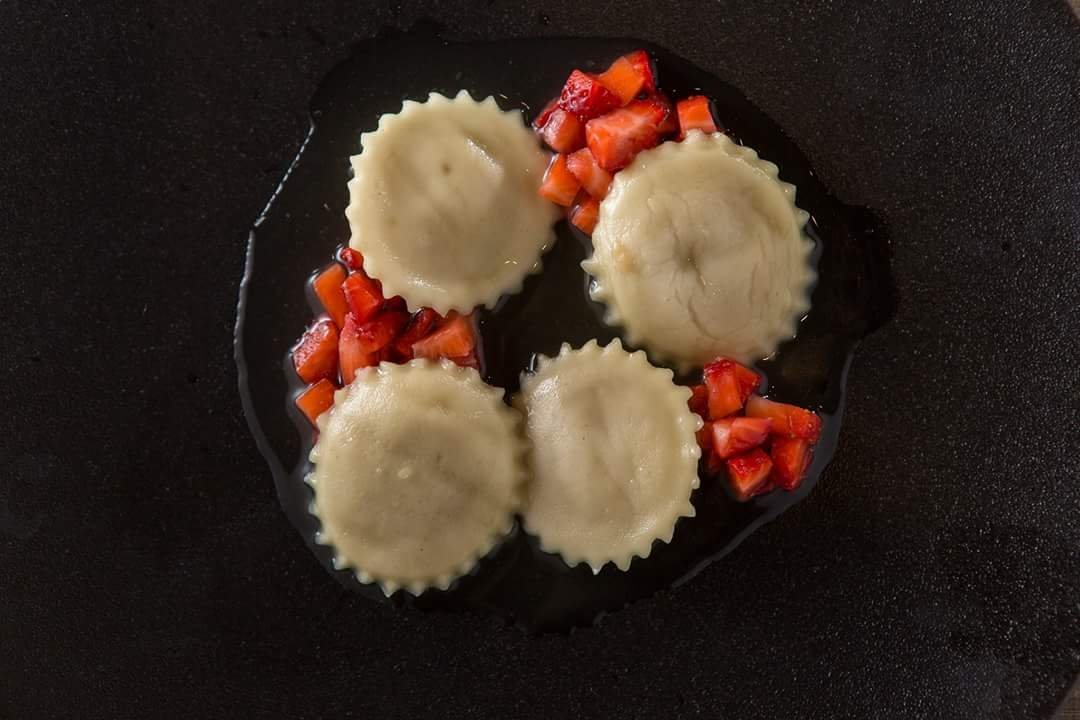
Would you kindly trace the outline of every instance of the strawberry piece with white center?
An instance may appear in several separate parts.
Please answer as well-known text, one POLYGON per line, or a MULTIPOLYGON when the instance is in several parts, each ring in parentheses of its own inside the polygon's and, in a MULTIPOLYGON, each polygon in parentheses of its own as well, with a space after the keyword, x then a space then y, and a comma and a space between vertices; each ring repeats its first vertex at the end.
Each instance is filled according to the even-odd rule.
POLYGON ((769 477, 773 467, 773 461, 762 449, 757 448, 745 453, 726 460, 729 482, 732 492, 738 500, 745 501, 755 496, 769 491, 772 487, 769 477))
POLYGON ((799 438, 782 438, 778 437, 773 440, 770 452, 774 464, 771 479, 776 486, 790 492, 799 487, 804 479, 812 458, 813 447, 810 441, 799 438))
POLYGON ((563 109, 576 115, 583 121, 600 116, 621 105, 619 97, 600 82, 598 78, 575 69, 568 78, 560 95, 559 106, 563 109))
POLYGON ((614 173, 627 166, 639 152, 656 146, 660 141, 661 135, 660 126, 667 117, 668 112, 663 101, 653 98, 647 100, 635 101, 624 107, 613 111, 601 117, 590 120, 586 125, 586 143, 601 168, 614 173))
POLYGON ((567 156, 566 162, 569 170, 577 179, 588 194, 598 200, 602 200, 607 194, 613 179, 612 174, 601 168, 588 148, 583 148, 567 156))
POLYGON ((773 421, 769 432, 775 436, 780 437, 805 439, 812 443, 816 443, 820 435, 822 423, 821 419, 815 412, 789 404, 772 401, 754 394, 746 404, 746 415, 750 417, 769 418, 773 421))
POLYGON ((704 371, 705 384, 708 389, 708 405, 710 418, 719 419, 740 411, 753 392, 760 386, 761 378, 756 372, 728 358, 720 358, 705 366, 704 371))
POLYGON ((556 108, 548 116, 544 125, 539 131, 540 136, 549 147, 555 151, 564 154, 573 152, 585 146, 585 126, 576 115, 561 108, 556 108))
POLYGON ((768 437, 771 420, 766 418, 735 417, 718 420, 711 423, 712 431, 712 451, 720 458, 727 459, 762 445, 768 437))

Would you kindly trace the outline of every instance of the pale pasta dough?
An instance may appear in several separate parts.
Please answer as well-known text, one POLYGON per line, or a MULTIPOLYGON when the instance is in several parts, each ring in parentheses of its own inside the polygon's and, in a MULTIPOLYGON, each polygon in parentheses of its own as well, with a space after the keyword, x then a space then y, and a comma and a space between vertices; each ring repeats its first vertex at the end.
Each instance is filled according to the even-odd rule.
POLYGON ((702 365, 722 354, 746 363, 771 355, 780 342, 795 335, 797 324, 809 307, 809 290, 816 277, 808 259, 813 246, 802 230, 809 216, 794 205, 795 187, 779 180, 776 166, 760 159, 753 150, 736 145, 724 134, 705 135, 695 130, 683 143, 669 142, 640 154, 628 168, 617 174, 608 196, 601 203, 598 223, 592 237, 595 253, 581 265, 594 277, 592 297, 607 305, 607 322, 624 326, 629 341, 683 368, 702 365))
POLYGON ((354 177, 349 183, 350 201, 346 213, 351 229, 350 246, 364 255, 366 272, 382 282, 385 296, 402 295, 413 312, 425 305, 445 314, 452 309, 467 313, 478 305, 493 306, 501 295, 519 290, 525 276, 540 269, 542 253, 554 242, 553 226, 559 211, 537 194, 545 170, 546 157, 533 133, 523 125, 519 111, 503 112, 491 97, 479 103, 462 90, 453 100, 433 92, 425 102, 406 101, 399 113, 382 115, 376 131, 361 135, 362 152, 352 158, 354 177))
POLYGON ((585 562, 597 573, 608 561, 625 571, 634 557, 648 557, 654 541, 670 542, 678 517, 695 515, 689 496, 698 483, 697 465, 700 451, 694 434, 703 424, 688 408, 689 389, 674 385, 671 371, 650 365, 643 352, 627 353, 617 339, 602 349, 593 340, 577 351, 566 345, 555 359, 541 358, 535 374, 523 376, 521 402, 525 411, 532 473, 524 511, 525 529, 537 537, 544 550, 561 554, 569 565, 585 562))
POLYGON ((510 527, 520 502, 524 475, 524 447, 518 413, 503 403, 501 390, 484 384, 475 370, 458 367, 447 361, 438 364, 416 360, 406 365, 385 364, 359 371, 353 383, 337 392, 333 408, 318 418, 319 436, 310 458, 314 466, 307 480, 315 492, 311 509, 322 525, 316 542, 333 547, 335 568, 353 568, 361 582, 378 582, 387 595, 402 587, 416 594, 429 587, 446 588, 457 577, 469 571, 510 527))

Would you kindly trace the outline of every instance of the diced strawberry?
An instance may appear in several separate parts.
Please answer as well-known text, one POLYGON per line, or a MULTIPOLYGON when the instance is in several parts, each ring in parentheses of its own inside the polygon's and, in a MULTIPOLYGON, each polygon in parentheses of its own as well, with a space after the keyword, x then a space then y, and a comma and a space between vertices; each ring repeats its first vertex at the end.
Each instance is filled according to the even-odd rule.
POLYGON ((627 56, 617 58, 606 71, 598 76, 599 81, 619 98, 620 104, 624 105, 635 99, 644 86, 645 78, 634 64, 627 56))
POLYGON ((759 447, 743 454, 727 459, 726 463, 730 486, 736 498, 741 501, 745 501, 756 495, 761 494, 769 487, 769 476, 773 466, 773 460, 759 447))
POLYGON ((413 344, 412 349, 414 357, 431 359, 446 358, 462 358, 472 353, 476 346, 475 330, 472 323, 471 316, 463 316, 452 312, 446 322, 439 329, 413 344))
POLYGON ((365 323, 358 325, 357 332, 359 340, 359 349, 365 353, 374 353, 389 345, 405 326, 409 319, 409 314, 399 311, 391 311, 381 313, 365 323))
POLYGON ((799 438, 783 438, 777 437, 772 442, 770 454, 774 464, 771 479, 776 486, 788 491, 792 491, 801 485, 812 459, 812 444, 807 440, 799 438))
POLYGON ((632 105, 634 110, 644 117, 648 118, 655 123, 661 136, 673 133, 678 129, 676 113, 670 100, 662 94, 657 94, 635 101, 632 105))
POLYGON ((710 416, 708 410, 708 388, 702 384, 691 386, 692 395, 688 402, 691 411, 697 414, 707 420, 710 416))
POLYGON ((713 446, 713 434, 712 423, 706 421, 702 428, 696 432, 696 436, 697 442, 702 451, 702 456, 704 457, 711 453, 713 446))
POLYGON ((332 407, 334 399, 334 394, 337 388, 333 383, 326 379, 321 379, 310 386, 296 398, 295 403, 314 427, 317 418, 324 412, 332 407))
POLYGON ((359 323, 365 322, 374 316, 381 308, 384 300, 379 284, 362 272, 356 272, 349 275, 344 282, 344 293, 349 311, 359 323))
POLYGON ((360 252, 350 247, 344 247, 340 254, 341 260, 351 272, 359 272, 363 270, 363 258, 360 252))
POLYGON ((712 475, 718 474, 724 468, 724 461, 713 450, 713 434, 712 423, 706 421, 702 429, 698 430, 696 434, 697 441, 701 451, 701 456, 704 461, 705 470, 707 474, 712 475))
POLYGON ((750 417, 771 418, 772 422, 770 431, 773 436, 792 438, 801 438, 816 443, 820 435, 822 423, 821 418, 815 413, 809 410, 792 405, 773 401, 756 395, 750 397, 746 405, 746 415, 750 417))
POLYGON ((353 380, 357 371, 362 368, 377 365, 380 359, 378 351, 374 352, 365 351, 359 332, 360 324, 353 315, 349 314, 346 318, 345 324, 341 332, 338 345, 338 350, 341 380, 344 385, 350 384, 353 380))
POLYGON ((588 194, 598 200, 602 200, 607 194, 613 179, 612 174, 601 168, 588 148, 583 148, 567 156, 566 162, 569 170, 577 179, 588 194))
POLYGON ((559 154, 554 157, 546 172, 539 190, 539 194, 546 199, 565 208, 571 206, 580 187, 580 183, 567 167, 566 156, 559 154))
POLYGON ((716 132, 718 128, 712 112, 709 99, 704 96, 699 95, 680 100, 677 104, 677 110, 680 140, 684 139, 691 130, 699 130, 707 134, 716 132))
POLYGON ((647 52, 643 50, 637 50, 624 57, 634 66, 636 71, 643 79, 643 85, 642 89, 644 92, 651 93, 656 91, 656 75, 650 58, 647 52))
POLYGON ((381 312, 407 312, 407 303, 403 297, 399 296, 393 296, 385 300, 382 305, 381 312))
POLYGON ((771 422, 769 419, 741 417, 719 419, 712 423, 713 438, 712 443, 713 450, 720 458, 727 459, 753 448, 761 446, 767 439, 771 422))
POLYGON ((587 196, 572 208, 569 215, 570 222, 583 232, 589 235, 591 235, 598 221, 599 205, 599 201, 595 197, 587 196))
POLYGON ((660 140, 659 125, 665 117, 662 108, 651 100, 633 102, 604 116, 590 120, 586 125, 586 140, 588 147, 601 167, 611 173, 626 167, 640 151, 656 146, 660 140))
POLYGON ((299 343, 292 352, 292 360, 296 371, 300 378, 310 384, 320 379, 335 377, 337 370, 337 346, 339 333, 335 324, 330 320, 325 318, 318 321, 306 330, 299 343))
POLYGON ((313 279, 312 284, 313 289, 322 306, 339 328, 343 324, 348 308, 342 285, 346 278, 346 269, 340 264, 335 262, 321 272, 313 279))
POLYGON ((533 121, 533 127, 537 130, 543 129, 554 110, 559 107, 559 98, 555 98, 548 103, 541 111, 533 121))
POLYGON ((705 366, 704 371, 705 383, 709 391, 709 415, 716 420, 739 411, 760 384, 761 378, 752 370, 728 358, 720 358, 705 366))
POLYGON ((583 121, 600 116, 617 107, 621 104, 618 96, 608 89, 594 76, 584 73, 579 70, 574 70, 568 78, 560 95, 559 106, 564 109, 579 116, 583 121))
POLYGON ((403 362, 413 359, 412 345, 430 333, 435 326, 443 319, 437 311, 430 308, 423 308, 414 315, 408 324, 392 345, 392 354, 395 360, 403 362))
POLYGON ((558 107, 551 114, 546 123, 540 131, 540 135, 546 144, 555 151, 564 154, 573 152, 584 146, 585 142, 584 124, 576 115, 558 107))

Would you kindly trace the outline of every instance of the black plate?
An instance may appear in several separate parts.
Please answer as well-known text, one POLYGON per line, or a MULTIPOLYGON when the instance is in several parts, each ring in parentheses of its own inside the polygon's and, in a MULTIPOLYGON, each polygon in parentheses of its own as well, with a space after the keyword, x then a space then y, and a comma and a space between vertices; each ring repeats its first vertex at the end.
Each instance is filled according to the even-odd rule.
MULTIPOLYGON (((1076 77, 1080 76, 1080 29, 1065 3, 906 4, 889 2, 609 3, 343 4, 318 8, 268 1, 224 7, 149 2, 126 14, 101 4, 16 3, 0 22, 4 147, 1 280, 8 342, 0 439, 0 717, 476 716, 505 717, 839 717, 1048 718, 1080 668, 1080 471, 1072 433, 1078 414, 1080 202, 1074 178, 1080 159, 1076 77), (843 432, 832 464, 807 498, 687 584, 642 601, 584 631, 532 637, 481 616, 393 609, 357 597, 328 578, 286 520, 240 412, 231 355, 232 324, 247 230, 305 134, 307 102, 325 72, 385 24, 405 29, 424 16, 444 22, 451 37, 490 39, 535 35, 642 36, 740 88, 804 152, 825 187, 847 204, 873 207, 889 226, 899 304, 895 320, 864 341, 851 368, 843 432)), ((324 249, 333 238, 296 238, 324 249)))
MULTIPOLYGON (((641 40, 544 39, 485 42, 449 42, 429 23, 406 33, 388 29, 361 45, 324 80, 312 101, 312 127, 288 173, 251 233, 238 313, 236 350, 245 414, 271 469, 286 514, 321 561, 341 582, 373 599, 386 599, 378 587, 360 585, 351 571, 334 571, 331 549, 314 543, 318 524, 309 509, 313 494, 303 478, 310 472, 311 425, 291 404, 305 386, 291 368, 291 349, 302 328, 322 309, 312 292, 305 303, 305 280, 331 261, 333 240, 323 247, 296 238, 349 238, 343 189, 349 176, 348 157, 358 151, 360 133, 375 129, 380 114, 399 111, 403 97, 423 101, 432 90, 451 96, 462 87, 532 117, 557 90, 573 66, 599 71, 613 58, 643 47, 654 60, 662 92, 675 100, 702 92, 712 99, 727 135, 780 165, 782 179, 797 185, 799 207, 811 214, 806 230, 816 246, 810 258, 817 275, 811 307, 796 336, 762 364, 770 398, 814 408, 825 420, 807 480, 795 493, 775 492, 742 504, 728 496, 723 478, 710 476, 703 465, 701 488, 692 496, 697 516, 678 521, 671 543, 654 543, 649 557, 635 560, 627 573, 610 566, 595 575, 585 566, 573 568, 543 551, 518 528, 473 572, 448 592, 429 591, 415 601, 419 607, 466 609, 498 614, 531 630, 563 630, 592 623, 599 615, 688 579, 736 547, 757 528, 809 494, 834 453, 842 419, 844 383, 855 346, 867 334, 888 320, 894 308, 886 235, 870 211, 846 206, 828 194, 803 156, 779 128, 737 90, 666 51, 641 40), (532 69, 523 79, 517 68, 532 69)), ((602 321, 603 306, 590 300, 581 261, 592 251, 589 238, 564 221, 556 226, 558 240, 544 258, 542 272, 527 278, 521 291, 476 314, 482 338, 482 374, 488 382, 513 394, 537 353, 554 356, 564 342, 578 348, 594 338, 604 345, 621 334, 602 321)), ((700 370, 679 378, 686 383, 702 382, 700 370)), ((401 592, 395 602, 412 602, 401 592)))

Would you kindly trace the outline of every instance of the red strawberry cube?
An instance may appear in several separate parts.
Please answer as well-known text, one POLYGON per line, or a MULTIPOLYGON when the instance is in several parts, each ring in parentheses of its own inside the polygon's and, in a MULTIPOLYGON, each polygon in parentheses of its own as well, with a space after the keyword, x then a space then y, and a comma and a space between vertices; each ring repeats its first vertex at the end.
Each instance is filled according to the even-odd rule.
POLYGON ((442 316, 436 311, 430 308, 423 308, 414 315, 405 328, 392 345, 392 355, 395 360, 403 362, 413 359, 412 345, 429 334, 442 320, 442 316))
POLYGON ((346 318, 345 324, 340 334, 338 345, 338 353, 341 381, 345 385, 351 384, 357 371, 365 367, 377 365, 380 359, 379 353, 365 351, 359 334, 360 325, 355 317, 350 314, 346 318))
POLYGON ((612 174, 601 168, 588 148, 583 148, 567 156, 567 167, 576 178, 587 193, 598 200, 602 200, 607 194, 613 179, 612 174))
POLYGON ((332 407, 337 387, 327 379, 321 379, 309 387, 295 399, 295 404, 314 427, 317 417, 332 407))
POLYGON ((339 333, 336 326, 331 320, 324 318, 307 329, 292 353, 292 359, 296 372, 303 381, 310 384, 324 378, 333 378, 337 372, 337 346, 339 333))
POLYGON ((725 459, 733 457, 753 448, 761 446, 768 437, 771 420, 759 418, 736 417, 717 420, 712 423, 713 438, 712 442, 713 450, 720 458, 725 459))
POLYGON ((409 320, 409 314, 399 311, 381 313, 372 319, 358 326, 357 333, 359 348, 363 353, 373 353, 383 349, 399 334, 409 320))
POLYGON ((732 492, 738 500, 745 501, 770 489, 769 476, 773 466, 773 461, 762 449, 757 448, 745 453, 726 460, 729 482, 732 492))
POLYGON ((771 479, 776 486, 788 491, 794 490, 800 486, 811 463, 813 446, 810 441, 799 438, 784 438, 778 437, 773 440, 770 452, 773 463, 771 479))
POLYGON ((343 325, 348 308, 343 289, 343 284, 346 278, 346 269, 340 264, 335 262, 314 277, 312 281, 312 288, 320 303, 339 328, 343 325))
POLYGON ((599 202, 596 198, 586 196, 586 198, 573 207, 569 215, 569 219, 572 224, 586 234, 591 235, 598 221, 599 206, 599 202))
POLYGON ((365 322, 373 317, 381 308, 384 300, 379 283, 361 272, 354 272, 348 276, 344 282, 343 288, 348 309, 358 322, 365 322))
POLYGON ((589 120, 586 126, 586 143, 601 168, 613 173, 627 166, 639 152, 657 145, 660 140, 659 126, 665 118, 663 110, 654 102, 647 100, 633 102, 626 106, 601 117, 589 120))
POLYGON ((437 330, 426 337, 414 343, 411 349, 415 358, 437 359, 442 358, 463 358, 471 354, 476 346, 475 329, 472 322, 471 316, 463 316, 456 313, 451 313, 446 322, 437 330))
POLYGON ((746 415, 750 417, 767 418, 772 419, 771 434, 778 437, 801 438, 816 443, 820 435, 822 423, 821 418, 814 412, 793 405, 772 401, 754 394, 746 403, 746 415))
POLYGON ((344 247, 340 254, 341 260, 346 266, 349 271, 354 272, 359 272, 363 270, 363 258, 360 252, 350 247, 344 247))
POLYGON ((566 156, 560 154, 555 156, 547 169, 539 191, 540 195, 551 202, 566 207, 571 207, 580 188, 580 183, 567 167, 566 156))
POLYGON ((533 121, 533 125, 534 129, 539 130, 545 126, 553 111, 559 107, 559 99, 557 98, 550 101, 541 111, 533 121))
POLYGON ((761 378, 752 370, 728 358, 720 358, 705 366, 704 371, 704 380, 709 392, 709 415, 716 420, 739 411, 753 392, 760 386, 761 378))
POLYGON ((646 51, 642 50, 638 50, 624 56, 632 65, 643 80, 642 91, 649 93, 655 92, 657 88, 656 81, 656 75, 650 58, 646 51))
POLYGON ((618 97, 621 105, 625 105, 636 98, 643 88, 645 83, 645 78, 628 56, 617 58, 605 72, 599 75, 598 80, 618 97))
POLYGON ((709 99, 700 95, 687 98, 677 103, 677 110, 680 140, 684 139, 691 130, 699 130, 707 134, 716 132, 718 128, 714 118, 709 99))
POLYGON ((692 395, 688 402, 690 410, 707 420, 710 416, 708 410, 708 400, 709 394, 707 386, 702 384, 691 386, 692 395))
POLYGON ((545 124, 539 132, 540 136, 549 147, 559 153, 567 154, 585 146, 585 126, 578 116, 561 108, 557 108, 552 111, 545 124))
POLYGON ((575 69, 568 78, 560 96, 559 105, 562 109, 575 114, 583 121, 600 116, 621 105, 619 97, 600 82, 598 78, 575 69))

